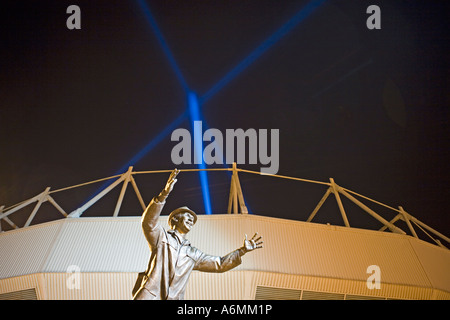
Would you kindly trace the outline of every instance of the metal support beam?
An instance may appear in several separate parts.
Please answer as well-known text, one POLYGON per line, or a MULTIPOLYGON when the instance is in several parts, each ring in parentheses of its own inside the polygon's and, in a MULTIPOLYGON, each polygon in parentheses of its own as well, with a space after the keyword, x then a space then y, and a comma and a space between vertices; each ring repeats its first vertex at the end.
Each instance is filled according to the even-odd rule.
POLYGON ((27 200, 5 212, 1 214, 0 215, 0 219, 3 219, 9 215, 29 205, 30 204, 39 200, 41 194, 39 194, 27 200))
POLYGON ((403 218, 403 219, 406 223, 412 234, 415 238, 419 238, 418 237, 410 221, 408 216, 409 216, 405 211, 402 206, 399 206, 399 209, 403 218))
POLYGON ((77 218, 81 216, 84 212, 85 211, 106 194, 108 193, 124 180, 125 174, 122 174, 118 179, 109 186, 102 191, 85 204, 79 208, 76 209, 70 213, 68 217, 75 218, 77 218))
POLYGON ((117 217, 120 210, 127 187, 127 186, 131 179, 131 176, 133 168, 131 165, 128 170, 123 176, 124 180, 120 194, 117 202, 116 207, 113 214, 113 217, 117 217))
POLYGON ((12 221, 7 217, 4 217, 3 220, 5 220, 9 225, 15 229, 19 229, 19 227, 12 221))
POLYGON ((233 166, 233 174, 235 174, 235 181, 237 194, 239 202, 239 207, 242 214, 248 214, 248 210, 246 206, 245 207, 245 203, 241 186, 236 166, 236 163, 234 163, 233 166))
POLYGON ((48 200, 48 196, 50 188, 51 187, 47 187, 44 192, 40 194, 38 201, 38 202, 27 220, 24 226, 24 227, 28 227, 35 216, 40 207, 42 203, 48 200))
POLYGON ((315 216, 321 207, 328 197, 332 191, 332 187, 328 188, 326 192, 313 211, 306 221, 307 222, 311 222, 312 220, 315 216))
POLYGON ((68 215, 56 202, 49 194, 47 197, 48 202, 49 201, 63 216, 67 217, 68 215))
POLYGON ((146 208, 145 203, 142 196, 132 175, 130 177, 131 183, 138 199, 141 206, 144 211, 146 208))
POLYGON ((237 213, 237 198, 235 190, 234 175, 232 175, 231 179, 230 188, 229 199, 227 213, 230 214, 232 213, 234 206, 234 213, 237 213))
POLYGON ((228 207, 227 213, 231 214, 232 210, 235 214, 239 214, 239 209, 242 214, 247 214, 248 210, 245 204, 243 194, 238 175, 237 167, 235 161, 233 164, 233 170, 230 187, 230 191, 228 207))
POLYGON ((388 221, 383 218, 375 212, 369 208, 361 202, 352 196, 344 190, 341 187, 340 192, 340 193, 347 197, 350 200, 357 205, 362 209, 368 213, 373 217, 382 223, 386 226, 393 232, 402 234, 406 234, 403 230, 397 227, 388 221))
MULTIPOLYGON (((2 232, 1 225, 1 220, 3 220, 9 224, 12 228, 17 229, 19 228, 16 224, 11 221, 7 216, 5 216, 1 219, 0 220, 0 232, 2 232)), ((0 215, 2 214, 5 206, 4 205, 0 207, 0 215)))
POLYGON ((407 213, 409 219, 413 222, 427 230, 437 236, 443 239, 447 242, 450 243, 450 238, 449 238, 437 231, 427 225, 416 218, 412 216, 405 211, 405 213, 407 213))
MULTIPOLYGON (((403 217, 401 213, 397 214, 394 218, 389 221, 389 223, 394 224, 399 220, 403 220, 403 217)), ((378 231, 386 231, 384 230, 388 229, 388 227, 387 225, 383 225, 378 231)))
POLYGON ((339 191, 340 187, 336 184, 333 178, 330 178, 332 192, 334 193, 337 203, 346 227, 350 227, 343 205, 339 195, 339 191))
MULTIPOLYGON (((145 210, 145 203, 134 179, 133 176, 133 167, 129 167, 127 172, 111 177, 57 190, 51 192, 49 187, 43 192, 29 199, 10 207, 5 210, 5 206, 0 206, 0 226, 0 233, 4 225, 2 220, 7 223, 14 229, 20 228, 12 221, 7 217, 31 204, 36 203, 32 212, 25 223, 24 227, 29 226, 43 203, 49 201, 63 216, 70 217, 79 217, 89 208, 118 185, 123 182, 123 186, 118 199, 114 213, 114 217, 118 216, 121 207, 128 183, 131 182, 140 204, 143 210, 145 210), (73 211, 68 215, 53 198, 50 194, 102 181, 118 178, 84 205, 73 211)), ((346 226, 350 227, 344 207, 342 203, 341 196, 345 196, 351 201, 384 225, 379 231, 389 229, 393 232, 403 234, 407 234, 402 229, 394 225, 397 221, 401 219, 405 221, 411 233, 415 238, 419 238, 413 224, 433 240, 439 245, 445 248, 435 236, 444 240, 450 244, 450 239, 409 214, 400 206, 398 210, 339 186, 331 177, 329 183, 276 175, 270 176, 313 183, 318 183, 327 186, 327 190, 306 221, 311 222, 331 193, 335 195, 342 217, 346 226), (387 221, 360 201, 359 197, 398 212, 397 214, 391 221, 387 221)), ((185 171, 232 171, 229 199, 227 212, 237 214, 241 213, 244 214, 248 213, 238 175, 239 171, 261 175, 261 173, 247 170, 237 169, 236 163, 233 163, 232 169, 188 169, 185 171)), ((159 171, 138 172, 134 172, 134 174, 168 172, 171 170, 157 170, 159 171)))

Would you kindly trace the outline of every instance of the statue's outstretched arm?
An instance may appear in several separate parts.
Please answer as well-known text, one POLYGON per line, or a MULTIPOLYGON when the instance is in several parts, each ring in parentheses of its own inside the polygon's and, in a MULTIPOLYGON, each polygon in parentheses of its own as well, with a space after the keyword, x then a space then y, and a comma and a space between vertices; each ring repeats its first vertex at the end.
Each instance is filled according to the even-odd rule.
POLYGON ((219 273, 228 271, 240 265, 242 261, 241 257, 248 252, 252 251, 256 249, 262 248, 263 241, 261 241, 262 237, 256 238, 258 234, 256 233, 249 241, 246 234, 245 237, 243 246, 228 254, 222 257, 209 255, 203 253, 198 251, 199 256, 196 262, 194 269, 205 272, 215 272, 219 273))

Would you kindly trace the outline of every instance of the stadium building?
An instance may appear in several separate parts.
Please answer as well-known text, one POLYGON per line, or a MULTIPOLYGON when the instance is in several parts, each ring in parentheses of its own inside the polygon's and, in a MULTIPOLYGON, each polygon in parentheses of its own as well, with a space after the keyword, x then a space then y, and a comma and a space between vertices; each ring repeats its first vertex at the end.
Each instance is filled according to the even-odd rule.
MULTIPOLYGON (((244 234, 251 235, 256 231, 264 237, 264 248, 243 256, 243 263, 233 270, 218 274, 193 271, 184 297, 189 300, 208 299, 239 300, 243 299, 336 300, 369 299, 450 299, 450 252, 437 238, 449 242, 448 238, 415 218, 401 208, 395 209, 337 185, 332 178, 328 183, 281 176, 274 177, 324 185, 325 194, 306 221, 300 221, 248 214, 237 172, 260 173, 239 169, 235 165, 229 169, 221 169, 232 173, 227 214, 199 215, 197 223, 188 237, 193 245, 210 254, 223 255, 241 246, 244 234), (384 226, 380 231, 350 227, 341 196, 351 200, 364 212, 381 222, 384 226), (337 202, 337 212, 342 215, 344 226, 311 222, 331 193, 337 202), (396 217, 388 222, 361 200, 386 207, 397 212, 396 217), (416 232, 418 227, 436 243, 421 240, 416 232), (408 227, 401 229, 396 223, 401 220, 408 227)), ((87 185, 97 181, 53 191, 48 188, 39 195, 8 208, 1 207, 0 219, 3 230, 0 234, 0 299, 29 299, 48 300, 71 299, 132 299, 131 292, 138 274, 146 268, 150 252, 141 229, 140 216, 119 216, 127 185, 131 184, 143 209, 145 205, 133 175, 152 172, 133 172, 131 166, 128 171, 116 177, 115 181, 82 206, 68 213, 55 201, 54 194, 87 185), (84 212, 121 183, 122 187, 112 216, 82 217, 84 212), (60 212, 65 218, 41 223, 31 224, 43 203, 48 203, 60 212), (29 206, 34 209, 21 228, 14 223, 14 215, 29 206)), ((167 227, 167 216, 161 216, 161 223, 167 227)))

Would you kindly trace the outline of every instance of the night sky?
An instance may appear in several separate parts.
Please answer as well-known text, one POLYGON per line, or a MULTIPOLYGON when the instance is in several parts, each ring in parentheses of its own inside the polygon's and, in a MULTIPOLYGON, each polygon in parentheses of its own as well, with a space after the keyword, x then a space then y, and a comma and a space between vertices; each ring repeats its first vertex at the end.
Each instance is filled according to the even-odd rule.
MULTIPOLYGON (((449 171, 450 143, 448 128, 450 98, 449 65, 448 1, 384 1, 328 0, 320 6, 203 103, 202 110, 205 126, 220 129, 280 129, 279 174, 327 182, 332 177, 339 185, 394 207, 403 206, 410 214, 446 235, 450 235, 448 208, 450 203, 449 171), (366 8, 373 3, 381 8, 381 30, 368 30, 366 8)), ((1 10, 0 103, 0 204, 8 207, 38 194, 49 186, 53 190, 118 174, 134 156, 186 111, 186 92, 138 1, 78 1, 3 1, 1 10), (66 8, 73 3, 81 8, 81 30, 68 30, 66 8)), ((232 69, 304 7, 309 1, 248 0, 244 1, 148 1, 147 4, 169 48, 178 69, 188 87, 202 97, 232 69)), ((323 186, 242 173, 239 177, 247 204, 252 214, 305 221, 327 189, 323 186)), ((180 173, 177 185, 166 205, 166 212, 185 204, 200 214, 204 212, 198 173, 180 173)), ((135 171, 174 169, 170 152, 176 143, 170 140, 171 129, 150 151, 133 164, 135 171)), ((212 206, 214 213, 226 213, 230 178, 222 172, 209 173, 212 206)), ((69 214, 98 191, 100 184, 54 194, 55 199, 69 214)), ((134 176, 146 203, 163 188, 168 174, 134 176)), ((342 199, 352 227, 379 229, 382 225, 347 200, 342 199)), ((336 202, 331 195, 314 222, 343 225, 336 202)), ((82 216, 111 216, 120 188, 82 216)), ((120 215, 139 216, 142 212, 130 186, 120 215)), ((37 223, 62 217, 47 202, 33 221, 37 223)), ((31 207, 9 217, 20 226, 25 222, 31 207)), ((369 206, 389 221, 397 214, 376 205, 369 206)), ((239 164, 240 168, 259 171, 262 165, 239 164)), ((175 128, 191 128, 187 118, 175 128)), ((176 166, 181 169, 197 167, 193 164, 176 166)), ((2 221, 3 230, 11 228, 2 221)))

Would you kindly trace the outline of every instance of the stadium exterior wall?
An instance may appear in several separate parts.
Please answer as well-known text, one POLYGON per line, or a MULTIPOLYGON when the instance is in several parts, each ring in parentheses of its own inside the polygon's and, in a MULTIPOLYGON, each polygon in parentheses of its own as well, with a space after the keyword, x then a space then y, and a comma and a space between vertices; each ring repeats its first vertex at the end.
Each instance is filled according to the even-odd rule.
MULTIPOLYGON (((186 294, 186 299, 253 299, 257 297, 286 297, 291 294, 300 298, 362 298, 367 297, 397 299, 450 299, 450 251, 409 236, 383 232, 296 221, 252 215, 200 215, 197 224, 189 235, 192 244, 207 253, 221 255, 229 252, 242 245, 244 234, 252 235, 257 230, 264 238, 264 248, 244 256, 242 264, 232 271, 222 274, 212 274, 193 272, 186 294), (370 289, 366 286, 369 275, 366 268, 371 265, 378 265, 381 271, 381 289, 370 289)), ((7 298, 9 293, 35 288, 36 299, 131 299, 130 293, 138 272, 145 269, 149 255, 149 250, 140 227, 140 217, 102 218, 67 218, 0 234, 0 298, 7 298), (67 272, 71 265, 78 267, 79 289, 70 287, 67 281, 76 275, 67 272)), ((167 216, 161 216, 161 223, 167 227, 167 216)))
MULTIPOLYGON (((275 295, 273 290, 280 289, 296 290, 299 294, 299 299, 308 299, 301 293, 314 291, 316 299, 400 299, 429 300, 450 299, 450 293, 441 290, 392 284, 382 284, 381 289, 368 289, 366 282, 349 280, 294 275, 252 271, 232 271, 218 275, 206 273, 193 272, 186 293, 186 300, 252 300, 256 298, 258 287, 266 288, 267 293, 259 299, 292 299, 286 295, 275 295)), ((131 290, 138 273, 80 273, 78 288, 74 287, 73 274, 61 273, 43 273, 28 275, 0 280, 0 298, 3 294, 30 289, 34 289, 38 300, 131 300, 131 290)))

